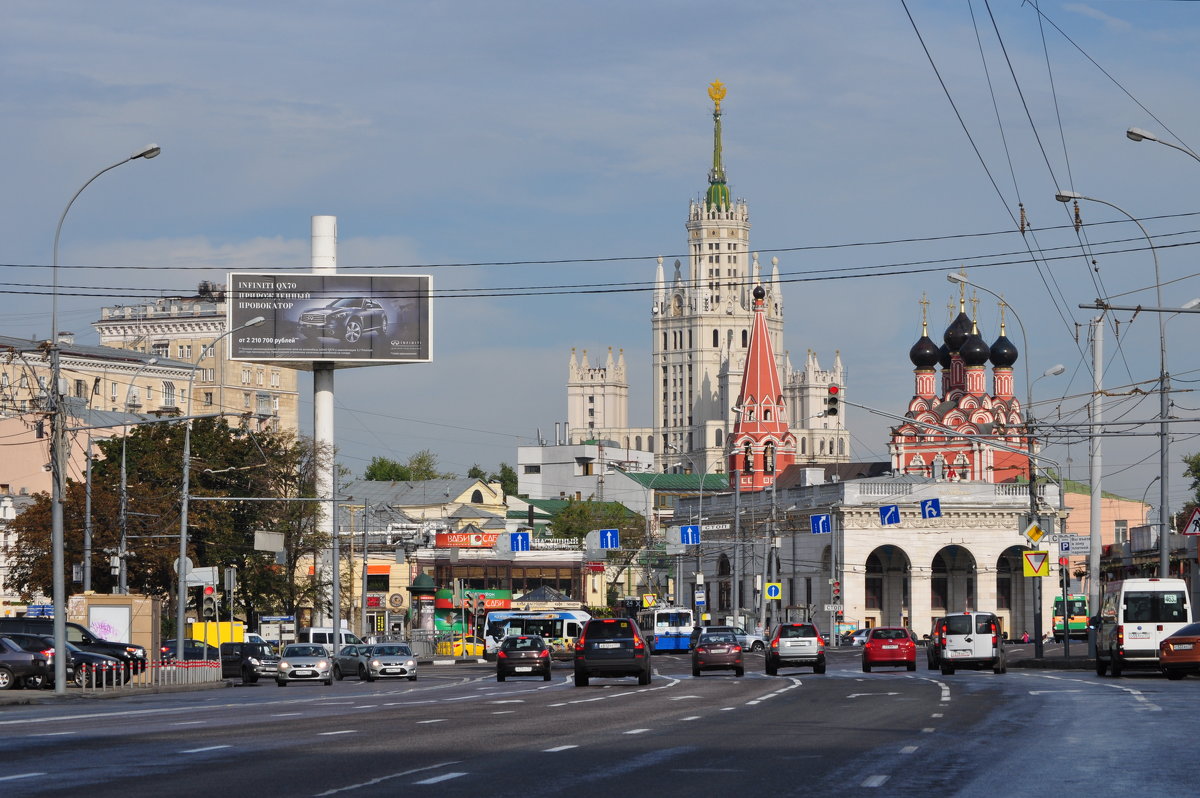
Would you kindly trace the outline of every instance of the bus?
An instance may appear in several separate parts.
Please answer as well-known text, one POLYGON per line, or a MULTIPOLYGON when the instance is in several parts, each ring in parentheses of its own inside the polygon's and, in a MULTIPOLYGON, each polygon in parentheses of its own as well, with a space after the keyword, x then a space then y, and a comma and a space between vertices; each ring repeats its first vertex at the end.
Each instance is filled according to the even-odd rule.
POLYGON ((686 652, 689 647, 689 641, 693 625, 693 613, 690 608, 670 606, 659 606, 640 610, 636 616, 637 623, 648 643, 652 653, 667 652, 686 652))
POLYGON ((1066 626, 1064 626, 1064 603, 1062 595, 1056 596, 1054 600, 1053 638, 1055 642, 1062 642, 1066 634, 1073 638, 1087 639, 1087 632, 1089 615, 1087 597, 1083 594, 1068 594, 1066 604, 1066 626))
POLYGON ((498 610, 488 612, 485 618, 483 638, 485 642, 485 659, 494 660, 503 637, 514 635, 534 635, 542 637, 550 647, 553 658, 561 660, 570 660, 573 655, 575 643, 584 625, 592 616, 583 610, 550 610, 544 611, 498 610))

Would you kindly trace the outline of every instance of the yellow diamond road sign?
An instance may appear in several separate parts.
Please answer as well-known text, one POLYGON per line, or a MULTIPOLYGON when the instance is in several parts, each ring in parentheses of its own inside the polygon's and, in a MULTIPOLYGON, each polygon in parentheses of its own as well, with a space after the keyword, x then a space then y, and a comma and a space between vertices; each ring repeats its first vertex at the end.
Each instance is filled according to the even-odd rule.
POLYGON ((1033 543, 1038 543, 1046 534, 1044 530, 1035 522, 1033 522, 1024 530, 1023 535, 1033 543))
POLYGON ((1025 577, 1046 577, 1050 575, 1049 566, 1049 554, 1045 551, 1023 551, 1023 573, 1025 577))

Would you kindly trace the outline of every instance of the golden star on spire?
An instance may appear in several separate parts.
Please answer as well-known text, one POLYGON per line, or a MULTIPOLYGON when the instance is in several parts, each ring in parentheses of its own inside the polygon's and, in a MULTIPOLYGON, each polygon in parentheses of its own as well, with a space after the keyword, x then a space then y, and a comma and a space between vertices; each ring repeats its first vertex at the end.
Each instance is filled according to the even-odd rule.
POLYGON ((726 95, 726 89, 723 83, 716 79, 708 88, 708 95, 714 103, 716 112, 720 110, 721 102, 726 95))

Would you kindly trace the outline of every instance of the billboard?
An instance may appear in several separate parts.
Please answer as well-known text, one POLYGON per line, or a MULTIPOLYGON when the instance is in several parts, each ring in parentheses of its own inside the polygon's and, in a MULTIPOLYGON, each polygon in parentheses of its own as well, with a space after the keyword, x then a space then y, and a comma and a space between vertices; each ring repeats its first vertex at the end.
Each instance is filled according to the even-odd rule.
POLYGON ((261 361, 351 361, 360 363, 431 362, 431 278, 427 275, 230 273, 227 284, 228 329, 237 329, 260 315, 267 321, 229 336, 230 359, 261 361))

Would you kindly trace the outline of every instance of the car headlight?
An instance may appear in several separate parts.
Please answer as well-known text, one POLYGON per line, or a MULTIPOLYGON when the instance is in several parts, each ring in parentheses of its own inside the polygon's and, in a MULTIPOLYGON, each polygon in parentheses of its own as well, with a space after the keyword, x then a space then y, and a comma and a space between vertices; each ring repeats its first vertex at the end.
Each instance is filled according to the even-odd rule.
POLYGON ((416 667, 416 665, 415 661, 410 659, 404 663, 406 667, 411 669, 416 667))
POLYGON ((327 670, 329 667, 329 662, 325 660, 320 660, 316 666, 318 670, 327 670))
POLYGON ((252 657, 248 657, 247 660, 250 664, 255 665, 261 665, 261 661, 256 658, 252 657))
POLYGON ((292 667, 288 662, 284 661, 279 663, 279 670, 284 671, 288 670, 292 667))
POLYGON ((376 659, 370 662, 370 666, 373 668, 380 668, 382 664, 380 660, 376 659))

